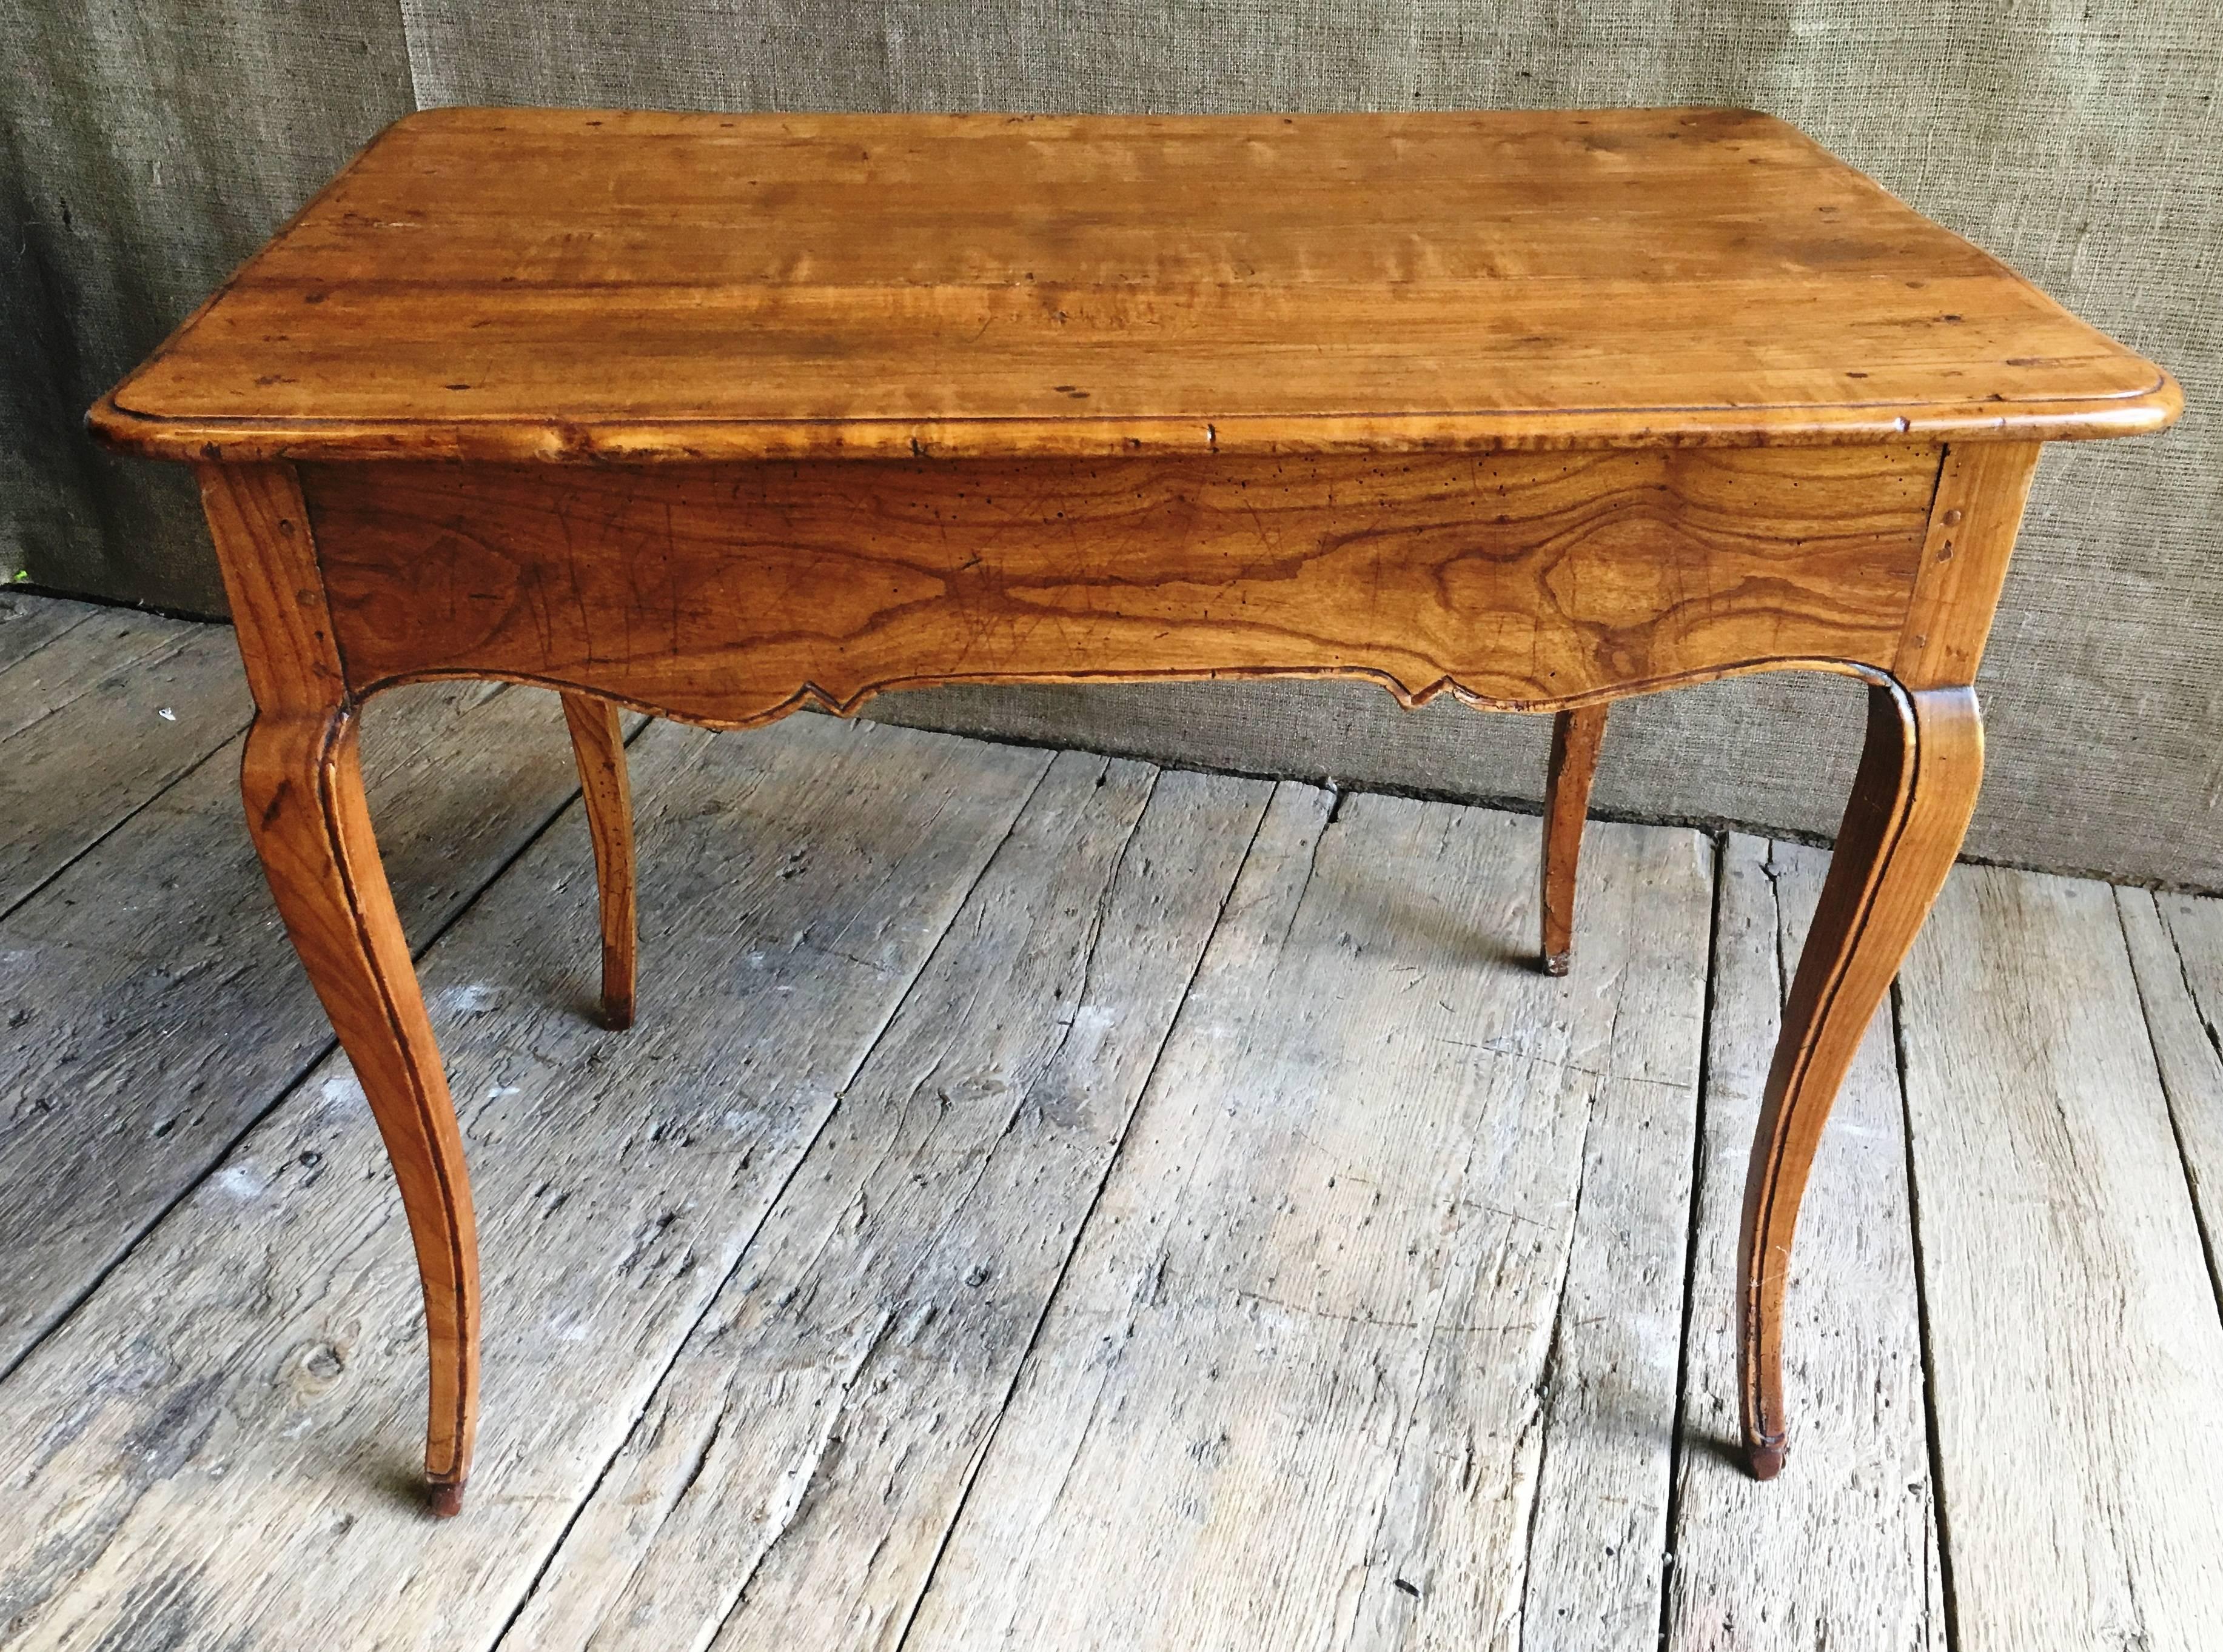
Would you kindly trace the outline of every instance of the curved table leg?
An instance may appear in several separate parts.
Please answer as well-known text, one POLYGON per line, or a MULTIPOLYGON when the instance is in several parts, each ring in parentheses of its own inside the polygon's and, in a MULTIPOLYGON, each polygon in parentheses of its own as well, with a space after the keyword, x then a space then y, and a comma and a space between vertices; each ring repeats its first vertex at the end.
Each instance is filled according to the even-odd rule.
POLYGON ((1542 944, 1540 966, 1547 975, 1564 976, 1570 967, 1576 890, 1580 850, 1598 754, 1609 708, 1603 704, 1559 712, 1555 717, 1545 801, 1545 834, 1541 879, 1542 944))
POLYGON ((422 1279, 430 1354, 430 1399, 425 1467, 435 1513, 457 1513, 469 1469, 478 1396, 479 1286, 476 1237, 462 1142, 439 1054, 370 827, 360 774, 356 713, 337 708, 322 714, 260 714, 246 743, 242 782, 250 831, 289 933, 369 1102, 400 1185, 422 1279))
POLYGON ((633 828, 626 749, 616 706, 589 695, 565 693, 561 697, 579 772, 597 873, 602 946, 602 999, 604 1023, 614 1030, 627 1028, 634 1020, 637 971, 637 932, 633 828))
POLYGON ((1957 853, 1977 795, 1982 768, 1982 725, 1974 690, 1964 686, 1911 691, 1895 687, 1871 687, 1865 749, 1815 917, 1791 988, 1752 1152, 1740 1246, 1740 1381, 1744 1442, 1754 1477, 1772 1479, 1782 1467, 1787 1443, 1780 1358, 1785 1288, 1801 1196, 1828 1112, 1875 1010, 1924 920, 1957 853))

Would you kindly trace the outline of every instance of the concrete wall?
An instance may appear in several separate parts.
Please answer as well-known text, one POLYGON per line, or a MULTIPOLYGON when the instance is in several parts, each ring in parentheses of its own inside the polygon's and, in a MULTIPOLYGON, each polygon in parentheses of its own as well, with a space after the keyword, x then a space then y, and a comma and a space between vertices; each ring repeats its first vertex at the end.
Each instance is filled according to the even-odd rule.
MULTIPOLYGON (((80 411, 375 130, 412 106, 480 102, 769 109, 1239 110, 1739 103, 1779 112, 2180 375, 2191 408, 2175 431, 2147 441, 2054 449, 2044 463, 1981 683, 1991 719, 1991 775, 1969 850, 1993 859, 2223 888, 2223 113, 2216 106, 2223 10, 2201 3, 1726 0, 1683 5, 1456 4, 1448 0, 1325 0, 1204 6, 1156 0, 954 4, 645 0, 628 6, 410 0, 383 14, 333 3, 0 0, 0 35, 16 43, 0 111, 0 576, 19 566, 40 586, 214 613, 222 596, 184 479, 98 455, 79 433, 80 411)), ((1145 753, 1193 763, 1487 798, 1534 798, 1545 751, 1541 722, 1441 707, 1411 714, 1362 685, 1251 685, 932 691, 878 701, 887 719, 1145 753)), ((1624 814, 1729 819, 1773 830, 1829 832, 1851 769, 1859 694, 1850 685, 1779 676, 1684 691, 1618 708, 1599 782, 1599 807, 1624 814)))

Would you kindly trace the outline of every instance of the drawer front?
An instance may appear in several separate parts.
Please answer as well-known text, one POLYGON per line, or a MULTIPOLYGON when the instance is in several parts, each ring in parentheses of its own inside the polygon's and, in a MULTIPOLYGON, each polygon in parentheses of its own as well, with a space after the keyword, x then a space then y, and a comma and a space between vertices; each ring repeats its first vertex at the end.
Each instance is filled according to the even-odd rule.
POLYGON ((617 467, 385 463, 302 466, 301 475, 350 686, 357 692, 425 675, 492 675, 588 688, 697 721, 759 722, 812 697, 846 711, 881 688, 929 683, 1288 675, 1367 676, 1414 704, 1445 691, 1507 707, 1535 707, 1793 660, 1890 666, 1905 624, 1941 456, 1936 448, 1907 446, 1256 458, 771 462, 617 467))

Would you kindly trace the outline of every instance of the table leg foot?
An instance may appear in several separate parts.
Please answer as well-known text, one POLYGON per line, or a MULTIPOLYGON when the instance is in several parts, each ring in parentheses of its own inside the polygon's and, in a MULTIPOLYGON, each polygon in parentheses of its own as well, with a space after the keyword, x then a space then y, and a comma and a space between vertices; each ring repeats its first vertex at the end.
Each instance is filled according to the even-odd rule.
POLYGON ((427 1505, 430 1512, 437 1518, 452 1518, 461 1513, 467 1481, 462 1480, 448 1481, 427 1480, 427 1505))
POLYGON ((597 873, 601 935, 601 1024, 615 1031, 630 1027, 635 1017, 637 972, 636 879, 632 804, 625 743, 616 706, 589 695, 565 693, 562 701, 578 768, 597 873))
POLYGON ((1741 1404, 1743 1440, 1753 1473, 1764 1480, 1781 1468, 1787 1432, 1781 1369, 1784 1299, 1799 1205, 1819 1138, 1837 1090, 1875 1012, 1950 870, 1975 801, 1982 766, 1982 726, 1973 688, 1958 687, 1910 691, 1892 683, 1870 688, 1867 742, 1817 908, 1789 994, 1750 1159, 1739 1252, 1741 1404))
POLYGON ((1781 1440, 1753 1442, 1746 1448, 1748 1470, 1754 1479, 1764 1482, 1774 1479, 1783 1469, 1786 1454, 1785 1443, 1781 1440))
POLYGON ((1575 896, 1582 837, 1609 707, 1601 705, 1560 712, 1555 715, 1545 801, 1545 832, 1541 877, 1541 967, 1546 975, 1565 976, 1571 965, 1575 896))

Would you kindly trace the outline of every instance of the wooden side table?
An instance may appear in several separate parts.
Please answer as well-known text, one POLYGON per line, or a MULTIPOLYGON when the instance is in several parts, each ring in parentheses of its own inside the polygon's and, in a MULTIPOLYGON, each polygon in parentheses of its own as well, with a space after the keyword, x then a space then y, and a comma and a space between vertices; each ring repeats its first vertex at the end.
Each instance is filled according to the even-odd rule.
POLYGON ((1579 832, 1611 699, 1766 669, 1842 671, 1869 683, 1867 741, 1826 887, 1792 987, 1752 1158, 1741 1265, 1743 1429, 1755 1474, 1776 1473, 1785 1448, 1779 1353, 1785 1280, 1802 1185, 1839 1080, 1955 856, 1979 787, 1982 734, 1972 684, 2041 443, 2155 430, 2180 410, 2173 380, 1773 118, 1729 110, 1193 118, 791 117, 450 110, 412 116, 380 138, 90 416, 114 447, 197 465, 258 712, 243 764, 249 822, 290 932, 374 1109, 403 1192, 423 1277, 432 1372, 426 1471, 440 1511, 459 1508, 475 1429, 479 1297, 472 1207, 450 1096, 365 812, 356 744, 361 703, 393 683, 460 675, 559 688, 581 764, 602 895, 606 1013, 623 1025, 633 1004, 633 868, 619 706, 732 728, 909 684, 1293 675, 1362 677, 1415 706, 1445 692, 1480 707, 1556 713, 1542 892, 1545 967, 1566 968, 1579 832))

